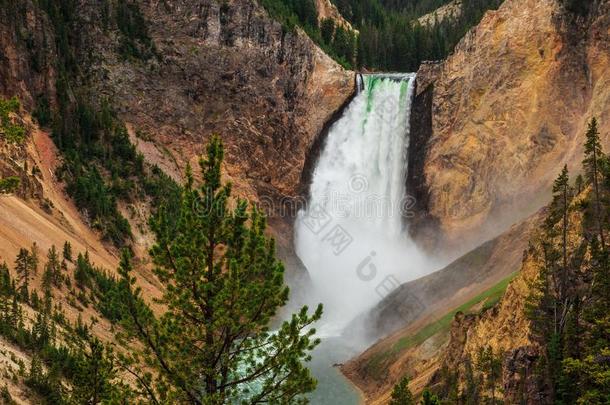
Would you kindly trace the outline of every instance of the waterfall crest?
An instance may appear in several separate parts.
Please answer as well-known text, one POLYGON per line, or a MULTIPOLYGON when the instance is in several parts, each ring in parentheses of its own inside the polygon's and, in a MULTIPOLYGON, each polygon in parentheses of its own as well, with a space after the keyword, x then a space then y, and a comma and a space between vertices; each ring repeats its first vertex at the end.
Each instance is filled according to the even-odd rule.
POLYGON ((382 75, 364 75, 358 78, 358 93, 339 120, 332 126, 313 174, 307 209, 300 212, 295 227, 295 243, 297 253, 306 266, 311 277, 314 290, 311 295, 319 299, 326 307, 321 333, 337 334, 350 320, 382 299, 401 283, 423 275, 425 259, 409 238, 404 224, 414 203, 405 191, 409 133, 409 119, 415 79, 415 74, 386 74, 382 75))

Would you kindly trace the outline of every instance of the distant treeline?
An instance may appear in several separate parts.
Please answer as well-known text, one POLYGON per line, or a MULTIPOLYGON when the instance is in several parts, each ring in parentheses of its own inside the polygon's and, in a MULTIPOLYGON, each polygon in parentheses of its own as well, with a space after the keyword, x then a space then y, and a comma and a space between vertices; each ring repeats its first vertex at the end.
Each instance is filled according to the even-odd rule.
POLYGON ((461 12, 456 15, 442 20, 428 26, 423 26, 416 22, 418 18, 450 2, 446 0, 332 0, 340 12, 360 34, 337 25, 331 20, 318 21, 315 0, 260 0, 270 13, 288 29, 300 26, 329 54, 346 67, 390 71, 416 71, 423 60, 437 60, 445 58, 469 29, 478 24, 485 12, 498 7, 503 0, 469 0, 461 2, 461 12))
POLYGON ((357 54, 357 66, 389 71, 416 71, 423 60, 436 60, 445 58, 469 29, 478 24, 485 12, 490 9, 496 9, 503 0, 470 0, 462 2, 460 14, 453 17, 446 18, 430 26, 423 26, 415 21, 418 17, 434 10, 448 1, 430 0, 335 0, 340 11, 359 31, 357 54))

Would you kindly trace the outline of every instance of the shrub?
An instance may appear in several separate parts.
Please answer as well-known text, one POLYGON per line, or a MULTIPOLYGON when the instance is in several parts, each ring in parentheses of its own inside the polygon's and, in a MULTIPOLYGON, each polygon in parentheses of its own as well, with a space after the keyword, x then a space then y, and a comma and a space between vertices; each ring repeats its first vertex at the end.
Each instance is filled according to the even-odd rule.
POLYGON ((12 193, 16 191, 20 184, 20 178, 15 176, 11 176, 6 178, 0 179, 0 194, 5 194, 12 193))
POLYGON ((20 143, 25 139, 26 129, 21 125, 14 123, 9 114, 14 114, 18 112, 20 107, 20 101, 15 97, 8 100, 0 99, 0 131, 8 142, 15 143, 20 143))

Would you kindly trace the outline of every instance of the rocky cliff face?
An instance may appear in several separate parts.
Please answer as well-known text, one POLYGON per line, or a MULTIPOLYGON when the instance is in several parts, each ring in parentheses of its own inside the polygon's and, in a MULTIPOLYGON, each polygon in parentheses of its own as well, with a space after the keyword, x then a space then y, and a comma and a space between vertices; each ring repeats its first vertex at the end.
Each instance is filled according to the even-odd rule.
POLYGON ((462 2, 459 0, 454 0, 440 7, 436 10, 422 16, 418 20, 419 24, 424 25, 430 26, 449 18, 454 18, 458 17, 461 13, 462 8, 462 2))
MULTIPOLYGON (((568 13, 559 1, 506 0, 499 10, 488 12, 479 25, 466 35, 449 58, 443 62, 422 64, 417 79, 418 85, 412 117, 407 189, 417 197, 416 215, 410 222, 412 235, 430 251, 467 249, 502 232, 512 224, 536 211, 548 202, 550 185, 565 162, 573 172, 579 172, 586 122, 595 115, 601 122, 602 139, 607 149, 610 142, 608 131, 610 123, 609 50, 610 4, 607 0, 591 2, 588 15, 578 16, 568 13)), ((506 261, 507 273, 520 270, 520 275, 512 282, 500 304, 492 310, 457 316, 450 333, 436 333, 421 343, 404 348, 400 343, 420 332, 424 326, 436 323, 441 315, 421 317, 426 311, 410 311, 405 319, 389 315, 406 302, 408 308, 414 296, 422 300, 414 283, 403 286, 394 293, 396 301, 383 303, 371 313, 378 327, 405 325, 402 330, 379 342, 344 367, 344 371, 364 390, 369 403, 387 403, 393 383, 406 374, 412 378, 411 388, 416 392, 442 378, 438 370, 463 368, 464 360, 486 345, 504 354, 503 381, 508 403, 516 403, 519 391, 544 396, 545 389, 521 373, 537 358, 537 351, 528 338, 529 325, 523 310, 531 281, 539 272, 539 263, 530 255, 521 263, 522 253, 530 230, 501 245, 495 257, 506 261)), ((436 284, 451 287, 431 297, 454 298, 452 309, 470 299, 460 295, 460 288, 451 275, 438 273, 444 281, 436 284)), ((489 242, 457 260, 474 270, 474 275, 481 276, 486 265, 471 266, 467 260, 474 253, 489 255, 489 242)))
POLYGON ((179 173, 187 162, 194 162, 203 151, 205 140, 214 133, 220 134, 226 145, 226 175, 234 182, 237 193, 254 201, 262 201, 271 217, 271 222, 285 246, 289 246, 291 237, 289 212, 282 210, 291 204, 281 204, 298 196, 297 189, 306 154, 326 121, 353 92, 353 74, 344 70, 327 56, 301 31, 287 32, 254 2, 243 0, 224 2, 209 0, 162 3, 141 1, 140 7, 149 24, 151 35, 160 57, 143 64, 126 63, 105 51, 106 43, 96 47, 106 57, 93 67, 100 91, 116 100, 121 116, 137 130, 150 134, 158 146, 170 152, 179 173))
MULTIPOLYGON (((270 222, 282 248, 287 251, 291 245, 291 223, 299 198, 298 187, 306 156, 323 125, 354 91, 353 74, 343 69, 325 54, 301 31, 287 31, 270 17, 257 2, 245 0, 220 1, 200 0, 167 2, 136 1, 154 46, 151 57, 144 59, 126 57, 121 51, 123 39, 115 21, 116 10, 108 9, 101 3, 77 2, 74 23, 81 27, 74 52, 80 71, 79 82, 98 97, 107 97, 131 131, 133 140, 151 163, 155 163, 178 180, 189 161, 195 167, 207 139, 213 134, 219 134, 225 143, 226 151, 225 174, 234 184, 235 194, 260 203, 270 216, 270 222)), ((45 95, 54 102, 56 75, 55 35, 51 21, 34 3, 23 0, 2 11, 5 22, 1 28, 0 93, 6 96, 19 95, 29 112, 33 110, 39 95, 45 95)))
POLYGON ((19 96, 26 109, 33 110, 38 96, 44 94, 52 100, 55 96, 55 84, 56 74, 54 66, 57 56, 54 45, 54 33, 43 12, 28 1, 9 2, 0 9, 0 95, 7 97, 15 95, 19 96))
POLYGON ((488 12, 479 25, 466 35, 437 72, 424 65, 418 80, 433 82, 432 121, 432 134, 428 142, 423 175, 427 192, 427 209, 421 212, 435 220, 418 222, 413 232, 429 245, 467 247, 499 232, 510 224, 544 205, 551 181, 565 162, 573 169, 580 160, 586 120, 595 115, 601 122, 601 132, 606 146, 610 145, 608 130, 610 123, 610 44, 608 28, 610 24, 610 4, 607 0, 591 2, 589 15, 582 17, 568 13, 558 0, 506 0, 498 10, 488 12), (430 235, 439 230, 441 236, 431 241, 430 235))
MULTIPOLYGON (((540 272, 545 268, 544 257, 539 251, 543 232, 538 229, 531 233, 528 248, 525 252, 518 276, 512 281, 498 305, 491 310, 474 315, 462 315, 455 318, 453 322, 451 336, 446 350, 439 355, 440 367, 457 372, 458 390, 464 389, 465 375, 464 365, 468 362, 474 362, 481 350, 489 346, 502 362, 501 386, 505 403, 525 403, 530 404, 551 403, 551 395, 544 379, 536 372, 535 367, 540 367, 538 360, 543 350, 532 336, 531 329, 531 322, 527 315, 527 303, 540 272)), ((585 201, 586 191, 575 197, 568 217, 569 229, 567 233, 567 243, 570 261, 579 256, 586 264, 580 269, 587 269, 588 256, 579 251, 586 231, 582 212, 577 207, 585 201)), ((444 377, 437 371, 430 380, 430 386, 440 382, 444 377)), ((557 236, 553 243, 559 244, 557 236)))

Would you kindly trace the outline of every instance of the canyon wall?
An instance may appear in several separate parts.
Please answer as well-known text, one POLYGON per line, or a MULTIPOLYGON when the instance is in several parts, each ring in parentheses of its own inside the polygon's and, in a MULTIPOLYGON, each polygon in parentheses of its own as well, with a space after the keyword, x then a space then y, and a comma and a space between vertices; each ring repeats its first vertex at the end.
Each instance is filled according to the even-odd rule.
MULTIPOLYGON (((235 194, 259 203, 268 214, 273 233, 279 240, 279 248, 288 258, 292 243, 292 218, 300 202, 299 185, 307 154, 325 123, 354 92, 354 74, 342 68, 324 53, 300 29, 288 30, 270 18, 265 10, 255 2, 244 0, 220 1, 211 0, 162 2, 164 1, 135 1, 143 17, 153 46, 150 57, 138 58, 123 53, 124 39, 114 20, 116 12, 101 3, 77 1, 72 24, 80 26, 72 50, 78 66, 77 85, 71 92, 81 92, 80 85, 95 99, 107 98, 119 116, 128 126, 134 142, 147 161, 158 165, 176 180, 180 179, 187 163, 196 168, 207 139, 214 134, 220 135, 226 145, 224 172, 227 180, 233 181, 235 194)), ((6 97, 17 95, 23 102, 26 111, 33 112, 39 97, 46 96, 54 106, 57 56, 53 23, 34 2, 22 0, 2 11, 2 37, 0 41, 0 94, 6 97)))
POLYGON ((534 212, 547 202, 551 183, 565 162, 571 169, 579 170, 586 123, 593 116, 598 118, 604 146, 610 146, 610 45, 608 28, 610 24, 610 4, 607 0, 591 2, 588 16, 577 16, 565 10, 559 0, 506 0, 498 10, 487 12, 479 25, 467 33, 440 68, 432 68, 427 64, 422 65, 418 78, 421 87, 433 86, 431 133, 426 145, 423 171, 417 174, 423 179, 417 192, 424 197, 411 232, 430 250, 452 247, 462 251, 496 235, 518 220, 534 212))
MULTIPOLYGON (((19 0, 4 2, 0 10, 0 98, 18 96, 22 107, 10 117, 26 127, 26 140, 20 144, 11 144, 0 137, 0 177, 17 176, 21 180, 19 188, 12 195, 0 195, 0 263, 6 261, 11 269, 20 247, 28 248, 35 242, 42 256, 53 245, 60 249, 65 241, 70 241, 75 254, 88 252, 92 262, 113 274, 118 264, 118 254, 114 247, 104 242, 65 192, 65 185, 54 175, 63 158, 51 140, 51 127, 40 128, 32 117, 47 100, 51 108, 56 107, 57 84, 68 85, 67 95, 73 103, 79 96, 96 105, 105 98, 121 120, 125 122, 132 140, 148 163, 156 164, 176 180, 180 180, 187 163, 195 167, 209 137, 219 133, 225 144, 224 178, 233 183, 234 194, 259 204, 270 216, 271 233, 278 239, 278 253, 286 262, 290 276, 301 264, 292 251, 292 221, 300 200, 300 179, 308 154, 325 124, 354 92, 354 74, 342 68, 326 55, 300 30, 288 30, 272 19, 260 5, 250 0, 134 1, 141 12, 152 46, 148 57, 136 57, 125 52, 125 37, 117 25, 116 2, 75 0, 68 25, 60 28, 69 30, 70 64, 75 67, 69 79, 60 76, 61 55, 58 46, 58 23, 41 9, 42 2, 19 0)), ((132 224, 134 232, 135 273, 146 300, 158 298, 163 287, 152 274, 145 253, 151 239, 146 230, 146 215, 133 217, 128 208, 145 206, 146 201, 135 201, 128 207, 120 202, 119 207, 132 224)), ((72 293, 63 289, 54 293, 55 301, 64 307, 66 318, 73 323, 81 316, 93 335, 107 342, 113 342, 115 328, 94 306, 80 307, 72 293)), ((2 339, 0 361, 18 369, 15 359, 22 359, 29 370, 29 354, 2 339)), ((39 403, 20 381, 5 379, 8 391, 18 403, 39 403)), ((31 288, 41 289, 43 271, 31 279, 31 288)), ((73 264, 68 264, 68 275, 74 274, 73 264)))
MULTIPOLYGON (((353 74, 343 69, 324 53, 300 30, 288 31, 269 17, 262 7, 251 1, 237 0, 226 2, 203 0, 195 2, 185 0, 171 2, 141 1, 140 7, 149 24, 150 32, 159 56, 146 63, 126 63, 105 50, 109 45, 91 41, 105 58, 92 67, 100 93, 113 97, 122 118, 139 131, 150 134, 158 148, 169 152, 177 173, 181 173, 187 161, 195 165, 207 139, 213 134, 220 134, 225 144, 225 175, 233 182, 236 194, 262 203, 270 217, 270 222, 283 248, 290 248, 292 234, 290 204, 282 204, 298 197, 298 185, 307 152, 325 123, 353 92, 353 74)), ((168 154, 157 154, 161 160, 167 160, 168 154)))

